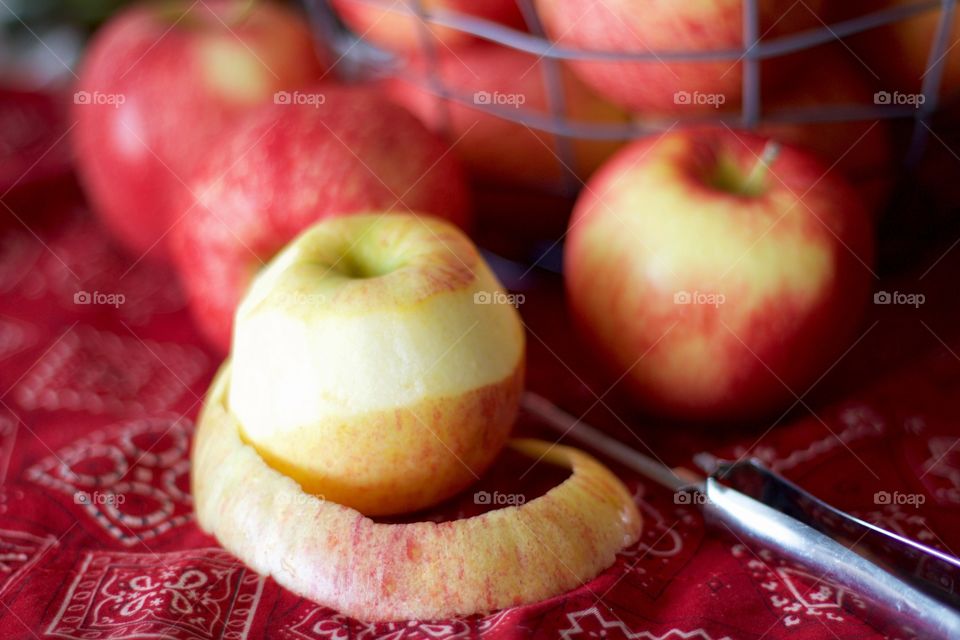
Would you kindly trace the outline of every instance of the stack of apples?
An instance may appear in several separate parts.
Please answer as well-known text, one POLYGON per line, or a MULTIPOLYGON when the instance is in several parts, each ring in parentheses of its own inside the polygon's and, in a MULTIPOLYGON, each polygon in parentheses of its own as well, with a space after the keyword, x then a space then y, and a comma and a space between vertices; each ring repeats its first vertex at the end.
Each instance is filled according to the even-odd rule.
MULTIPOLYGON (((561 138, 511 120, 537 114, 540 126, 549 126, 558 108, 566 120, 603 125, 624 125, 632 120, 664 129, 722 116, 735 119, 741 110, 745 57, 721 53, 743 48, 744 0, 712 0, 702 6, 648 1, 538 0, 534 3, 541 25, 557 47, 649 56, 643 61, 553 61, 475 38, 456 30, 426 22, 417 14, 418 6, 438 16, 477 18, 522 32, 525 23, 513 0, 498 0, 477 4, 456 0, 404 1, 379 5, 369 0, 337 0, 334 4, 347 24, 364 38, 395 53, 407 63, 402 74, 386 83, 388 95, 417 114, 432 129, 445 134, 474 177, 484 182, 555 190, 567 178, 585 180, 621 146, 621 141, 561 138), (546 78, 552 75, 562 89, 560 96, 548 95, 546 78), (683 54, 704 56, 717 51, 713 59, 675 59, 683 54)), ((763 119, 787 124, 761 126, 759 132, 818 153, 829 164, 835 163, 862 190, 874 212, 884 206, 892 172, 891 136, 886 122, 844 120, 805 113, 814 108, 873 107, 877 73, 847 47, 835 44, 796 54, 766 58, 760 66, 763 119)), ((761 0, 757 28, 763 39, 791 36, 849 15, 849 9, 820 1, 797 3, 786 0, 761 0)), ((912 41, 925 42, 918 34, 912 41)))

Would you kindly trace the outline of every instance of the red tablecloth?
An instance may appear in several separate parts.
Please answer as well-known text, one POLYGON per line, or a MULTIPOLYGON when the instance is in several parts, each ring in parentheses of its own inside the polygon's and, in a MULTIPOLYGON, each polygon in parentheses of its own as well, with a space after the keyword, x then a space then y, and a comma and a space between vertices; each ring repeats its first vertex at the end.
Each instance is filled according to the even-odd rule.
MULTIPOLYGON (((695 507, 675 504, 672 494, 622 469, 616 470, 632 489, 646 522, 641 542, 621 554, 616 565, 582 588, 545 602, 469 619, 365 625, 298 597, 238 563, 194 524, 189 486, 189 445, 199 404, 218 361, 202 346, 187 316, 181 292, 170 273, 144 262, 134 264, 113 250, 71 187, 60 185, 17 203, 16 217, 5 214, 0 249, 0 638, 203 639, 288 638, 292 639, 518 637, 684 639, 881 638, 853 614, 863 605, 855 595, 766 553, 756 554, 706 531, 695 507)), ((530 386, 640 449, 650 448, 672 465, 703 449, 736 456, 749 451, 834 504, 938 548, 960 550, 959 348, 954 340, 958 305, 950 273, 957 273, 956 251, 949 254, 929 273, 877 286, 927 294, 923 308, 874 306, 852 350, 811 391, 801 390, 797 410, 770 430, 770 422, 739 430, 679 429, 631 414, 605 386, 566 323, 558 282, 543 278, 527 292, 522 311, 529 330, 530 386), (877 504, 876 492, 923 495, 925 504, 877 504)), ((507 456, 483 481, 482 489, 510 488, 531 497, 557 479, 540 467, 518 486, 516 478, 529 462, 507 456)), ((477 510, 471 495, 446 505, 438 517, 466 516, 477 510)), ((518 430, 551 437, 532 420, 523 419, 518 430)))

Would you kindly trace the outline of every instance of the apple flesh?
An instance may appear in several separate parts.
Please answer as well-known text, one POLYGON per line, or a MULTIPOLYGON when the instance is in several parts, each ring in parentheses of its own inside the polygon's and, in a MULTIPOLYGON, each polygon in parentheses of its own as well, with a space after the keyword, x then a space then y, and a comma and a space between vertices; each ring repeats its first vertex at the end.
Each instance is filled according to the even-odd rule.
MULTIPOLYGON (((199 525, 245 563, 295 593, 354 618, 369 621, 442 619, 537 602, 579 586, 613 564, 617 552, 637 541, 643 523, 631 496, 617 477, 590 456, 575 449, 534 440, 517 441, 514 446, 524 454, 572 469, 572 476, 543 495, 520 506, 507 507, 462 520, 400 524, 376 523, 355 510, 303 492, 294 480, 271 468, 240 436, 240 426, 225 402, 231 367, 226 364, 212 386, 200 418, 192 452, 191 487, 199 525)), ((417 456, 417 440, 409 443, 408 455, 417 456)))
POLYGON ((288 104, 270 104, 259 108, 226 130, 224 143, 211 148, 194 172, 188 201, 177 208, 184 213, 172 232, 171 249, 190 298, 193 315, 210 343, 225 353, 229 348, 233 315, 254 273, 291 239, 316 222, 334 216, 374 210, 415 211, 440 216, 466 227, 469 220, 468 192, 460 167, 445 145, 408 112, 368 88, 320 87, 302 92, 288 104))
MULTIPOLYGON (((588 50, 639 53, 698 52, 743 49, 743 0, 709 0, 702 2, 663 2, 659 0, 536 0, 536 7, 549 35, 560 45, 588 50)), ((656 115, 681 113, 692 115, 716 113, 717 106, 732 106, 740 103, 743 78, 743 60, 677 61, 661 59, 635 62, 579 61, 571 64, 580 77, 604 96, 633 111, 656 115), (689 100, 677 99, 677 92, 684 92, 689 100)), ((822 1, 795 3, 790 0, 759 0, 760 33, 770 38, 821 25, 817 17, 822 1)), ((767 65, 771 72, 764 74, 764 88, 771 86, 789 74, 772 62, 767 65)))
POLYGON ((244 437, 270 465, 297 481, 306 491, 372 515, 403 513, 428 507, 459 492, 479 476, 500 452, 515 419, 523 382, 524 332, 518 313, 469 239, 452 224, 425 216, 380 213, 337 218, 317 224, 290 244, 260 273, 237 312, 229 402, 244 437))
POLYGON ((376 6, 376 2, 361 0, 333 0, 332 4, 345 23, 357 34, 374 43, 396 52, 407 53, 422 52, 425 46, 424 34, 428 32, 435 41, 432 45, 438 49, 460 48, 474 42, 474 37, 462 31, 433 24, 425 24, 414 14, 419 3, 426 12, 442 11, 449 13, 456 13, 497 23, 517 29, 524 28, 524 20, 515 0, 486 0, 479 2, 472 0, 401 0, 388 2, 394 9, 386 9, 376 6))
MULTIPOLYGON (((475 177, 482 181, 543 189, 558 189, 567 170, 584 180, 623 144, 619 141, 597 141, 582 139, 570 139, 572 156, 561 160, 555 136, 484 111, 480 108, 439 97, 425 89, 428 84, 420 63, 411 65, 418 82, 397 78, 386 83, 389 96, 415 113, 432 129, 444 134, 454 145, 454 150, 475 177)), ((549 119, 551 111, 543 73, 544 63, 535 56, 496 45, 477 45, 466 50, 441 54, 437 77, 449 91, 472 98, 478 106, 491 105, 519 114, 521 109, 538 113, 549 119)), ((604 124, 626 123, 629 119, 626 113, 596 95, 565 68, 560 68, 567 119, 604 124)))
POLYGON ((73 140, 78 173, 93 208, 121 245, 135 255, 164 256, 164 239, 171 225, 168 214, 172 197, 184 190, 197 160, 213 146, 224 125, 238 118, 254 105, 271 100, 274 94, 317 80, 323 72, 308 27, 300 17, 280 5, 258 1, 246 12, 239 11, 243 2, 214 0, 200 3, 180 2, 137 4, 117 14, 95 36, 79 72, 73 114, 77 123, 73 140))
POLYGON ((574 315, 638 404, 648 410, 678 419, 720 421, 751 419, 785 407, 814 381, 850 343, 870 288, 873 239, 866 209, 854 189, 808 152, 785 145, 764 172, 757 159, 770 150, 768 138, 723 129, 683 130, 631 144, 596 174, 574 207, 565 256, 565 283, 574 315))

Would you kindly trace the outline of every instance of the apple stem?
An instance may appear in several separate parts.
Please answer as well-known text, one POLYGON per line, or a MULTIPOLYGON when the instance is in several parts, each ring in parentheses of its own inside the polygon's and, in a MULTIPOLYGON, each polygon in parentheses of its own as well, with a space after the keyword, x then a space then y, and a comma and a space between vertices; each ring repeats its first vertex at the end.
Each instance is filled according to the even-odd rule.
POLYGON ((761 190, 762 182, 768 172, 770 167, 780 154, 781 146, 777 141, 769 140, 765 145, 762 152, 744 182, 742 191, 747 194, 757 193, 761 190))

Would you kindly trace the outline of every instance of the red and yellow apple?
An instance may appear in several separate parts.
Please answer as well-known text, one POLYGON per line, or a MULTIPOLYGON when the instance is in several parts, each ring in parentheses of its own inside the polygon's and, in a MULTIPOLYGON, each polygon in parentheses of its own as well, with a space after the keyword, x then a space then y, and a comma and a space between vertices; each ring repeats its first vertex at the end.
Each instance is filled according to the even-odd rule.
MULTIPOLYGON (((537 10, 551 38, 561 46, 599 51, 664 54, 739 50, 743 48, 744 0, 703 0, 695 2, 667 2, 660 0, 536 0, 537 10)), ((743 78, 742 58, 696 61, 667 59, 661 55, 650 60, 623 62, 587 60, 574 62, 572 66, 582 79, 606 97, 634 111, 650 114, 683 114, 714 113, 718 106, 733 106, 740 103, 743 78)), ((760 34, 770 38, 821 25, 818 13, 823 1, 759 0, 760 34)), ((788 74, 771 60, 764 67, 764 88, 783 81, 788 74)))
MULTIPOLYGON (((473 104, 447 100, 429 92, 427 78, 420 72, 414 71, 415 80, 397 78, 388 83, 389 96, 415 113, 433 130, 444 133, 473 175, 483 181, 539 188, 558 188, 565 172, 569 171, 585 179, 622 144, 618 141, 569 140, 572 154, 563 160, 554 135, 484 111, 482 107, 498 107, 511 116, 524 110, 538 113, 546 120, 551 116, 542 60, 529 54, 495 45, 478 45, 454 54, 441 55, 436 75, 447 90, 467 97, 473 104)), ((571 120, 607 124, 628 122, 629 118, 624 112, 593 93, 565 69, 561 69, 566 117, 571 120)), ((413 70, 423 65, 412 63, 413 70)))
POLYGON ((426 31, 437 41, 432 45, 439 49, 457 48, 474 43, 474 37, 460 30, 433 24, 422 23, 416 12, 418 3, 427 12, 439 12, 454 13, 495 22, 517 29, 524 28, 524 20, 515 0, 486 0, 479 2, 472 0, 387 0, 379 3, 375 0, 333 0, 332 4, 345 23, 358 35, 390 50, 407 53, 422 52, 425 46, 424 37, 426 31))
POLYGON ((767 138, 723 129, 686 130, 635 142, 612 159, 594 176, 577 202, 570 224, 564 266, 569 303, 577 320, 638 404, 651 411, 679 419, 718 421, 750 419, 785 407, 809 386, 850 343, 870 288, 873 240, 867 212, 857 192, 811 153, 785 145, 777 153, 767 138))
POLYGON ((307 24, 297 15, 281 5, 260 1, 251 7, 239 0, 214 0, 194 4, 186 1, 136 4, 113 17, 95 37, 85 57, 74 97, 76 167, 94 210, 123 246, 139 257, 147 253, 160 257, 164 255, 163 239, 169 228, 170 199, 184 190, 198 160, 214 145, 223 127, 257 104, 271 100, 276 91, 288 90, 318 79, 323 74, 307 24))
POLYGON ((334 216, 372 210, 416 211, 441 216, 465 227, 468 223, 469 205, 466 185, 458 163, 444 143, 426 129, 415 117, 370 89, 319 87, 290 94, 287 103, 264 105, 227 129, 222 143, 210 148, 190 179, 190 198, 176 209, 183 212, 175 223, 170 246, 189 296, 194 317, 210 342, 225 353, 229 347, 233 314, 254 273, 283 246, 314 222, 334 216))
POLYGON ((464 489, 486 469, 506 441, 515 418, 523 382, 524 332, 517 311, 469 239, 452 224, 426 216, 385 212, 336 218, 317 224, 290 244, 258 275, 237 312, 228 403, 244 437, 271 466, 297 481, 304 490, 371 515, 411 512, 430 506, 464 489))
MULTIPOLYGON (((224 401, 232 370, 226 366, 212 387, 199 421, 192 452, 191 487, 199 525, 248 565, 297 594, 349 616, 368 621, 442 619, 537 602, 580 586, 614 563, 617 552, 637 541, 643 523, 629 492, 612 473, 588 455, 571 448, 534 440, 515 441, 511 446, 529 456, 572 469, 571 477, 545 494, 522 505, 502 508, 470 518, 439 523, 430 521, 401 524, 378 523, 347 507, 304 492, 295 481, 267 465, 254 448, 241 439, 241 426, 224 401)), ((422 436, 408 443, 407 456, 417 457, 422 436)), ((376 451, 357 450, 359 456, 376 464, 376 451)))

